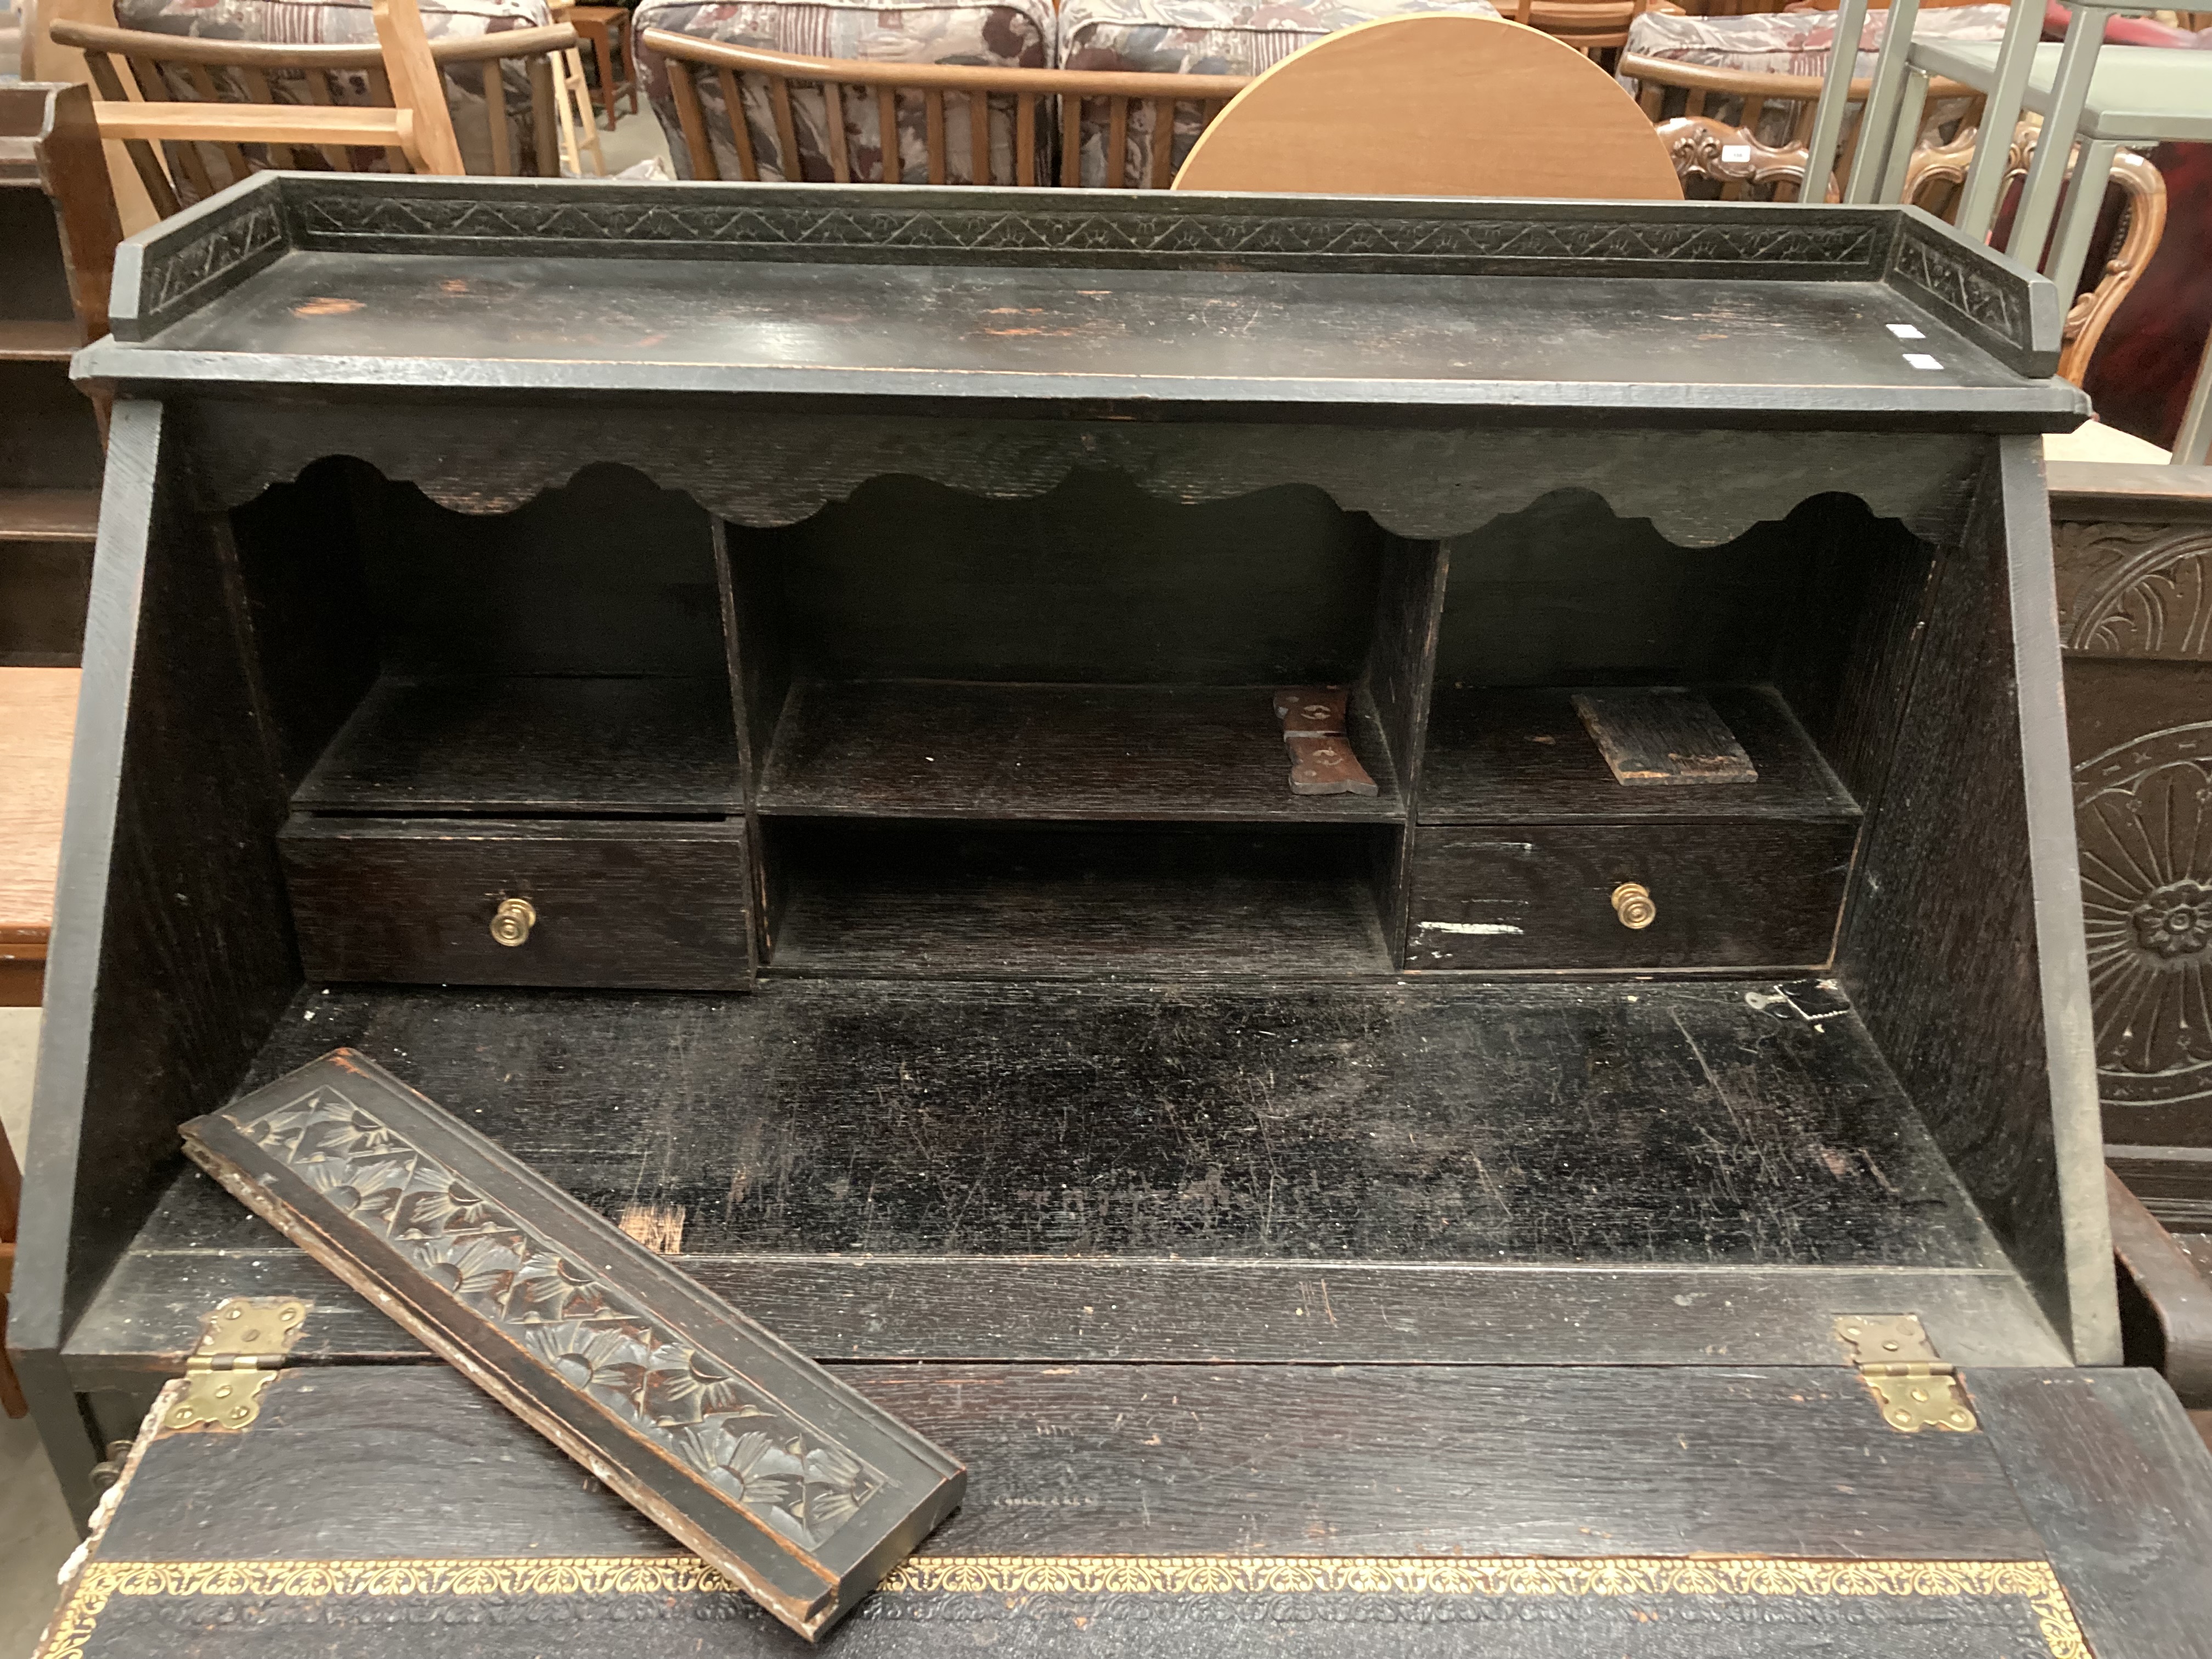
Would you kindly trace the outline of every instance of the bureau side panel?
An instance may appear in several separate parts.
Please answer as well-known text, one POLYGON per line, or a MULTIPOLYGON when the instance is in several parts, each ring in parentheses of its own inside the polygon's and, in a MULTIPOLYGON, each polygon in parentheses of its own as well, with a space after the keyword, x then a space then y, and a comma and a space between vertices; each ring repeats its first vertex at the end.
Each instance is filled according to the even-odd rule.
POLYGON ((2118 1361, 2118 1326, 2099 1158, 2047 519, 2039 460, 2031 441, 2002 440, 1986 467, 1961 544, 1939 556, 1916 677, 1847 924, 1840 969, 1873 1033, 1956 1171, 2081 1363, 2118 1361))

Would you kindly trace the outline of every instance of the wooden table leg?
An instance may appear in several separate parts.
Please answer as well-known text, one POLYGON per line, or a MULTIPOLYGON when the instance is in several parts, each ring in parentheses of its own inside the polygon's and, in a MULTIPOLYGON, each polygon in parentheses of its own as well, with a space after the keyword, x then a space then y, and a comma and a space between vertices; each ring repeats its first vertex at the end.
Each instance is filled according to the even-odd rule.
POLYGON ((618 117, 617 107, 611 43, 611 25, 600 21, 594 28, 592 35, 599 73, 599 95, 605 110, 607 126, 611 131, 617 125, 618 117))

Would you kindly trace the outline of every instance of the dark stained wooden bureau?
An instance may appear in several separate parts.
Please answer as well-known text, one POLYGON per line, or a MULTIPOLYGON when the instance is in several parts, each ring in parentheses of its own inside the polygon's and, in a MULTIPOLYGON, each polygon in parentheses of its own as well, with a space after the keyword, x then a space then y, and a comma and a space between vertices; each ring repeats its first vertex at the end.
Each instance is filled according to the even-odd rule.
POLYGON ((78 363, 117 403, 41 1072, 17 1342, 47 1437, 80 1502, 225 1296, 302 1297, 306 1328, 252 1428, 142 1439, 117 1516, 71 1595, 70 1651, 289 1656, 358 1620, 437 1652, 771 1651, 787 1638, 701 1587, 645 1527, 179 1160, 173 1127, 343 1043, 430 1096, 968 1462, 968 1504, 829 1642, 860 1652, 2160 1655, 2206 1653, 2212 1468, 2156 1376, 2119 1369, 2039 433, 2076 422, 2049 286, 1909 211, 550 184, 265 175, 125 246, 112 339, 78 363), (1330 685, 1372 793, 1295 793, 1277 693, 1330 685))

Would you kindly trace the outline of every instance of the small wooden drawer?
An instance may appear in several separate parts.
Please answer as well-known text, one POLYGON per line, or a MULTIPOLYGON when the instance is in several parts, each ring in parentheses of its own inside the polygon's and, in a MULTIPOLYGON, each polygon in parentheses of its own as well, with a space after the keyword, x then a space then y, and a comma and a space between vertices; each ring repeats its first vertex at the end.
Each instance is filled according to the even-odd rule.
POLYGON ((743 830, 737 823, 538 821, 298 817, 287 824, 279 842, 304 970, 312 979, 422 983, 682 989, 745 989, 752 981, 748 876, 743 830))
POLYGON ((1627 824, 1420 826, 1415 848, 1407 967, 1417 969, 1782 968, 1818 966, 1830 960, 1858 823, 1850 821, 1650 821, 1627 824), (1627 883, 1644 887, 1656 913, 1647 927, 1632 929, 1616 910, 1613 896, 1627 883))

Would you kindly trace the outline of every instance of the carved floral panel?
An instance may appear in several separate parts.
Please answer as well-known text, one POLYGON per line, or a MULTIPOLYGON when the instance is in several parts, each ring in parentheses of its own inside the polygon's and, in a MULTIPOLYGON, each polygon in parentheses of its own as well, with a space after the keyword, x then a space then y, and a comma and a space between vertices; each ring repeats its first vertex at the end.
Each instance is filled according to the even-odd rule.
POLYGON ((2163 1103, 2212 1097, 2212 721, 2155 732, 2075 767, 2077 826, 2101 1094, 2107 1101, 2163 1103))

